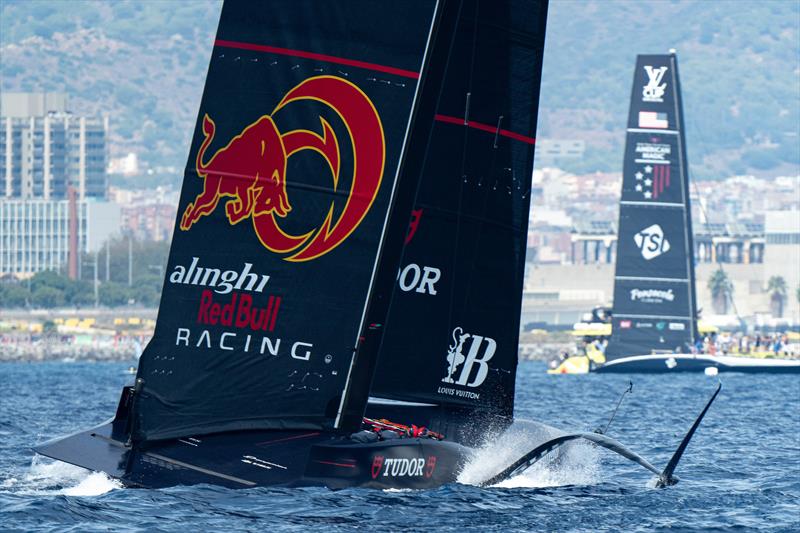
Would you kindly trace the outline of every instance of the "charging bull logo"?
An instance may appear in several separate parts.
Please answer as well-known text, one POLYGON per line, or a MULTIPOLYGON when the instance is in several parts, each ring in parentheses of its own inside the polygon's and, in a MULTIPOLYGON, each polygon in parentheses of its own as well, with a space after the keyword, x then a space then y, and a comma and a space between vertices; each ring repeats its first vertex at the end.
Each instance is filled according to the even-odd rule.
POLYGON ((291 261, 308 261, 321 256, 337 247, 356 229, 368 212, 378 193, 385 165, 385 139, 381 121, 373 104, 361 90, 349 81, 333 76, 317 76, 305 80, 288 92, 269 115, 262 116, 206 160, 207 149, 214 139, 216 127, 214 121, 206 114, 203 120, 204 139, 196 156, 196 174, 204 180, 203 191, 185 208, 179 227, 186 232, 201 218, 214 212, 222 198, 226 198, 225 213, 231 226, 249 218, 262 245, 273 252, 290 255, 284 259, 291 261), (333 186, 330 192, 339 195, 341 154, 339 141, 329 123, 321 117, 322 134, 301 128, 281 134, 271 116, 295 102, 315 101, 326 105, 340 117, 350 137, 353 170, 346 202, 338 217, 334 217, 335 206, 333 201, 323 221, 319 226, 299 235, 291 235, 280 227, 279 220, 288 218, 292 208, 287 186, 287 160, 296 153, 309 149, 322 156, 331 172, 333 186))

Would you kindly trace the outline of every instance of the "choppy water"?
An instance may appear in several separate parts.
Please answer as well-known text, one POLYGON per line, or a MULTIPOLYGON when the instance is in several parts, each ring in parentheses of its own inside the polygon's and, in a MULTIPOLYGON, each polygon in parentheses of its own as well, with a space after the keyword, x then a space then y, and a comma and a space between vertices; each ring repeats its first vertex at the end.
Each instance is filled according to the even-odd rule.
MULTIPOLYGON (((695 437, 677 472, 683 481, 667 490, 652 489, 647 471, 587 445, 573 449, 565 461, 538 464, 524 475, 487 490, 462 483, 428 491, 384 491, 353 489, 334 492, 322 488, 231 490, 212 486, 180 487, 162 490, 126 489, 102 475, 33 456, 29 445, 100 422, 112 414, 122 386, 131 379, 121 363, 0 364, 0 529, 29 531, 158 530, 271 530, 276 531, 341 530, 542 531, 614 531, 766 529, 800 531, 800 380, 795 376, 722 375, 724 389, 695 437)), ((626 400, 609 433, 659 465, 664 464, 712 390, 716 381, 703 375, 634 376, 634 392, 626 400)), ((541 363, 521 363, 518 380, 517 407, 518 418, 541 420, 561 428, 590 430, 604 424, 628 378, 614 375, 547 376, 541 363)), ((525 423, 520 423, 500 445, 480 452, 461 478, 466 481, 506 465, 504 461, 527 448, 525 423)))

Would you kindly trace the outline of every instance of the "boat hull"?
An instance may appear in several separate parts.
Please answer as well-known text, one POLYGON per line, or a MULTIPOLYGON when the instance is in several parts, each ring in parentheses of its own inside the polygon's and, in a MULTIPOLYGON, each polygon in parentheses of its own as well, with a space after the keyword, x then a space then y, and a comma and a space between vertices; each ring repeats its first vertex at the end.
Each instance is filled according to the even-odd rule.
POLYGON ((634 356, 613 360, 592 369, 593 372, 602 373, 666 373, 689 372, 704 372, 709 368, 716 368, 718 372, 759 373, 800 373, 800 360, 774 359, 763 359, 732 356, 690 355, 676 354, 660 354, 656 355, 634 356))
POLYGON ((37 453, 91 470, 103 472, 128 486, 153 488, 207 483, 237 488, 264 486, 324 486, 335 489, 350 487, 397 488, 429 488, 455 482, 470 452, 470 448, 452 442, 423 438, 397 438, 367 442, 330 432, 307 430, 259 430, 223 433, 162 441, 133 446, 127 441, 127 419, 124 415, 130 392, 126 388, 115 419, 94 428, 47 442, 34 448, 37 453))

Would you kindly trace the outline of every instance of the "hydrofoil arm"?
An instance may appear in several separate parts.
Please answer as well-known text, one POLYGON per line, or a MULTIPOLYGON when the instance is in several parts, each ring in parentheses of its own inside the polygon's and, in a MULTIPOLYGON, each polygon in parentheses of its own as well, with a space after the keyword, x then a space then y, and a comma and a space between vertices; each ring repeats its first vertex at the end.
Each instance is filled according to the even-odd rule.
POLYGON ((539 445, 496 475, 482 482, 480 486, 490 486, 520 474, 532 466, 548 453, 558 447, 568 442, 580 439, 585 440, 612 451, 638 464, 658 476, 656 487, 662 487, 674 485, 678 480, 673 473, 688 444, 711 405, 721 390, 721 382, 689 430, 663 471, 660 471, 643 457, 627 448, 619 442, 607 436, 597 433, 575 433, 558 436, 539 445))

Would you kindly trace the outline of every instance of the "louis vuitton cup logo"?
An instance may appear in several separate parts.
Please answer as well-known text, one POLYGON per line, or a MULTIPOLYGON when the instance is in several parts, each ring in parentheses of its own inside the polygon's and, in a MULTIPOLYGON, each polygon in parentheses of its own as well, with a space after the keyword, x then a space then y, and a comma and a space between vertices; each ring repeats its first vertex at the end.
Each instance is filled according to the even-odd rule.
POLYGON ((646 102, 663 102, 663 98, 667 84, 662 82, 664 75, 669 67, 664 66, 657 68, 647 64, 644 68, 648 77, 648 83, 643 87, 642 100, 646 102))
POLYGON ((461 327, 456 327, 452 333, 453 343, 449 348, 447 356, 447 375, 443 378, 442 382, 474 388, 480 386, 486 379, 489 369, 488 361, 494 356, 497 344, 495 340, 487 337, 465 333, 461 327), (473 371, 477 364, 477 372, 473 371), (464 354, 465 348, 468 352, 464 354))

